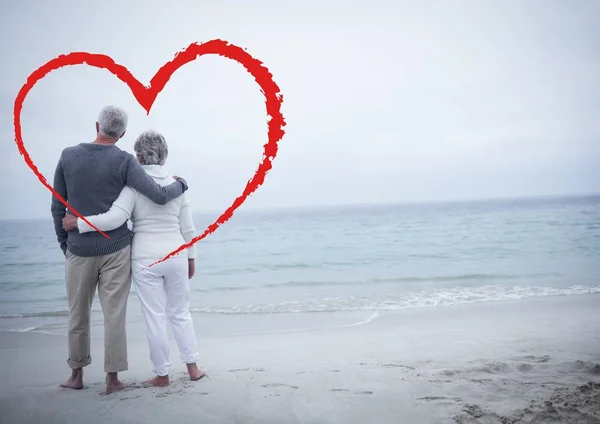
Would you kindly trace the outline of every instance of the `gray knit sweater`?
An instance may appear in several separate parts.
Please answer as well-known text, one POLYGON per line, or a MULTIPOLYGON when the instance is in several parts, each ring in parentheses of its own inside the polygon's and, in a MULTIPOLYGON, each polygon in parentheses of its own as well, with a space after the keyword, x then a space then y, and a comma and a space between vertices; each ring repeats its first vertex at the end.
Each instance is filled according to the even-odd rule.
MULTIPOLYGON (((133 156, 115 146, 90 143, 82 143, 63 150, 55 171, 53 187, 71 206, 84 216, 94 215, 107 212, 126 184, 158 204, 164 205, 187 190, 187 183, 181 178, 167 186, 160 186, 145 171, 133 156)), ((101 233, 93 232, 81 234, 76 230, 67 233, 62 227, 62 219, 65 215, 67 209, 56 197, 52 196, 51 210, 56 234, 64 254, 68 250, 75 255, 85 257, 106 255, 116 252, 130 245, 133 236, 126 223, 114 230, 105 232, 111 239, 106 239, 101 233)))

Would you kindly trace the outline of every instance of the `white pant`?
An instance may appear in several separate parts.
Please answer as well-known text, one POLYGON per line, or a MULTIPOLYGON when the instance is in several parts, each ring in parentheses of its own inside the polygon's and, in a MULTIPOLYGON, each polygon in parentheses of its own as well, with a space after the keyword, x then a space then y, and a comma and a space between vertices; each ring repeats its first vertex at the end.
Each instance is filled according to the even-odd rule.
POLYGON ((167 328, 167 318, 171 323, 173 331, 181 356, 181 360, 185 363, 196 363, 199 358, 193 322, 189 309, 190 304, 187 256, 179 255, 146 269, 143 268, 160 259, 138 259, 132 261, 132 275, 135 288, 142 306, 142 310, 145 318, 150 356, 155 372, 158 376, 165 376, 169 374, 171 367, 169 360, 169 352, 167 328))

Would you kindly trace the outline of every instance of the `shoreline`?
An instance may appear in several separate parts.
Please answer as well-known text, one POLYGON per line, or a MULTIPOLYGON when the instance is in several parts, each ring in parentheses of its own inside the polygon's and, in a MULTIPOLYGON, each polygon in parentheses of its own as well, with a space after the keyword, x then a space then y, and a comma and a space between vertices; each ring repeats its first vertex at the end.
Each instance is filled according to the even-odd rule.
MULTIPOLYGON (((260 312, 207 312, 199 311, 192 304, 191 313, 196 323, 210 322, 210 326, 205 327, 199 336, 226 336, 230 337, 261 334, 275 334, 291 332, 325 330, 363 325, 390 314, 413 313, 410 311, 430 311, 435 314, 450 308, 467 308, 473 305, 489 305, 518 304, 522 302, 543 302, 548 299, 572 298, 590 296, 600 297, 600 285, 567 293, 557 292, 531 296, 464 300, 455 303, 402 305, 393 307, 376 309, 372 308, 344 310, 323 310, 260 312), (239 329, 237 324, 243 320, 254 323, 245 328, 264 328, 259 332, 246 332, 239 329), (216 327, 220 328, 215 331, 209 330, 216 327)), ((41 314, 6 316, 2 317, 0 332, 49 334, 66 336, 67 314, 65 310, 64 313, 50 312, 46 315, 41 314)), ((127 317, 129 334, 135 338, 145 337, 145 327, 138 300, 134 297, 129 300, 127 317)), ((96 299, 92 312, 92 333, 103 326, 103 314, 96 299)), ((93 333, 91 338, 98 338, 93 333)))

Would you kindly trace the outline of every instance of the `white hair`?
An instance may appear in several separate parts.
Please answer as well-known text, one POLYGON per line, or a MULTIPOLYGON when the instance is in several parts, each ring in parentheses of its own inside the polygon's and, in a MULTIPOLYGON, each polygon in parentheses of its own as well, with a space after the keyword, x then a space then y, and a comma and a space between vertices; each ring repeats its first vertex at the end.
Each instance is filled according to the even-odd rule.
POLYGON ((165 162, 168 155, 168 147, 165 138, 159 133, 151 129, 140 134, 136 140, 134 145, 134 149, 142 165, 164 165, 165 162))
POLYGON ((115 138, 117 139, 121 137, 126 130, 128 122, 128 114, 122 109, 113 105, 105 107, 101 110, 98 118, 99 130, 99 134, 109 137, 115 138))

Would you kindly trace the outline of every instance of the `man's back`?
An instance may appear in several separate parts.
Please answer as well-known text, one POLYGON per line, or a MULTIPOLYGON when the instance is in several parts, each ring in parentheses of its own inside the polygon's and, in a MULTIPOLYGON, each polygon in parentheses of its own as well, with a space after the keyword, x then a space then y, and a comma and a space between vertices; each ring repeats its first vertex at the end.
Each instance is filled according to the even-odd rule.
MULTIPOLYGON (((124 167, 130 155, 113 145, 84 143, 63 149, 60 161, 69 205, 84 215, 101 213, 108 210, 125 185, 124 167)), ((106 233, 112 240, 107 239, 98 232, 81 234, 75 231, 69 233, 67 243, 69 251, 79 256, 98 256, 120 250, 130 244, 132 235, 125 223, 121 227, 106 233)), ((59 207, 64 211, 64 206, 59 201, 59 207)))
MULTIPOLYGON (((186 188, 185 181, 181 180, 181 184, 173 184, 162 188, 148 176, 133 156, 113 145, 90 143, 82 143, 63 150, 55 173, 54 188, 76 210, 84 216, 103 213, 109 210, 125 185, 129 185, 162 205, 181 194, 186 188)), ((67 234, 62 228, 62 219, 65 213, 65 206, 53 196, 52 203, 52 213, 58 238, 64 251, 68 250, 75 255, 84 257, 105 255, 119 251, 131 243, 132 235, 126 224, 116 229, 106 233, 111 239, 105 238, 101 233, 95 232, 80 234, 76 231, 72 231, 67 234)))

